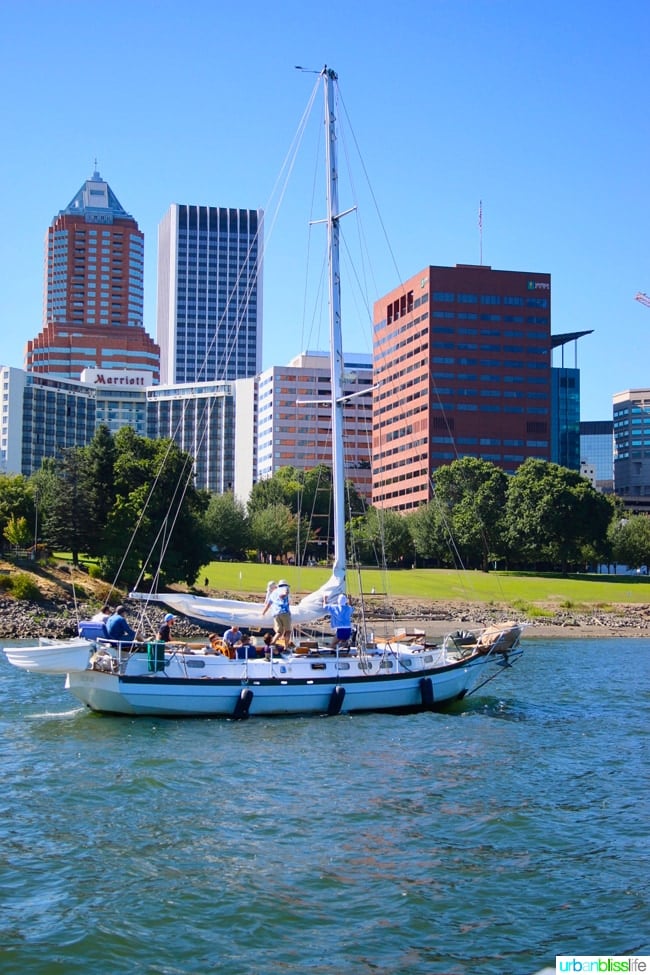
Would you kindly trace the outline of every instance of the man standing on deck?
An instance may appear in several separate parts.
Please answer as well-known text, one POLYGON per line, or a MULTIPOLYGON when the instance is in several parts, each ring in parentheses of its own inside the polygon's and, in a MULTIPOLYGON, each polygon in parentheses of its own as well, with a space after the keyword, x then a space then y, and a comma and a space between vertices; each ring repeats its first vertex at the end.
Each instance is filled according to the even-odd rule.
POLYGON ((339 646, 349 646, 352 631, 351 629, 353 609, 344 594, 340 594, 335 602, 329 603, 324 599, 324 609, 328 611, 330 615, 330 625, 336 630, 332 645, 335 650, 339 646))
POLYGON ((273 613, 275 635, 274 642, 276 646, 280 640, 286 649, 291 643, 292 623, 289 600, 289 583, 285 580, 280 580, 277 586, 269 592, 262 613, 265 614, 270 607, 273 613))

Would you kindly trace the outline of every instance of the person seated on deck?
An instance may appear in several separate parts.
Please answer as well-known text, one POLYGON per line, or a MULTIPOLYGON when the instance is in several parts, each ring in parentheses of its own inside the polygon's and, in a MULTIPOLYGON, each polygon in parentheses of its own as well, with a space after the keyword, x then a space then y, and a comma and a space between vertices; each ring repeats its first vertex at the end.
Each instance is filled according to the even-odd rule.
POLYGON ((179 618, 170 613, 166 613, 156 635, 156 640, 161 641, 166 643, 170 641, 171 637, 171 627, 179 618))
POLYGON ((274 645, 274 634, 268 632, 263 635, 263 645, 262 652, 264 656, 268 659, 273 651, 274 645))
POLYGON ((223 640, 230 649, 234 648, 240 640, 242 636, 238 623, 233 623, 229 629, 224 632, 223 636, 223 640))
POLYGON ((235 645, 236 658, 241 659, 251 659, 257 656, 256 649, 251 643, 251 636, 247 633, 241 633, 239 641, 235 645))
POLYGON ((136 631, 128 624, 125 618, 126 609, 120 604, 106 622, 106 627, 108 638, 113 641, 126 642, 134 642, 137 638, 136 631))
POLYGON ((353 608, 349 603, 345 594, 340 594, 335 602, 329 603, 324 599, 324 608, 330 613, 330 624, 335 630, 335 635, 332 642, 332 648, 345 647, 349 646, 352 631, 351 626, 352 622, 353 608))
POLYGON ((111 609, 109 605, 104 605, 102 609, 96 613, 91 617, 91 622, 102 623, 106 624, 111 615, 111 609))

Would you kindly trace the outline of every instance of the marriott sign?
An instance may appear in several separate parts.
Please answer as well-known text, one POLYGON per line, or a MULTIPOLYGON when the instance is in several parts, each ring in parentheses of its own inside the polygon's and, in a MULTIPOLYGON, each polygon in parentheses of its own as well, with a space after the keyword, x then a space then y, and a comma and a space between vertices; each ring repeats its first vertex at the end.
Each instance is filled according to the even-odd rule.
POLYGON ((80 381, 89 385, 116 388, 145 388, 154 384, 152 372, 121 370, 102 370, 87 368, 82 371, 80 381))

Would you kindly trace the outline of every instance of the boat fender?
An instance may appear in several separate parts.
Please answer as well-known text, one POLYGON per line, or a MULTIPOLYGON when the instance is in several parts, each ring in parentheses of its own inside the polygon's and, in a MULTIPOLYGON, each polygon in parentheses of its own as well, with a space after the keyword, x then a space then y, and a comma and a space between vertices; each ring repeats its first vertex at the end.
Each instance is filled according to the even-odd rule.
POLYGON ((422 706, 427 710, 432 710, 434 705, 434 694, 433 685, 430 677, 423 677, 420 681, 420 687, 422 706))
POLYGON ((335 716, 339 714, 342 707, 346 692, 344 686, 338 685, 333 688, 331 693, 327 712, 328 716, 335 716))
POLYGON ((233 713, 233 718, 238 720, 248 718, 250 706, 254 696, 253 691, 249 688, 243 688, 241 691, 236 703, 233 713))

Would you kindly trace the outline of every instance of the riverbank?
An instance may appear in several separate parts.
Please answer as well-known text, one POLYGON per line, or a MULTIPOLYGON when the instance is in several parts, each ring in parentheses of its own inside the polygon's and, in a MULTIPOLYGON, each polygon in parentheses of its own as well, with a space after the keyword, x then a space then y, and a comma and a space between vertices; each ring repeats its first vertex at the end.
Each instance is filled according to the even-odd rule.
MULTIPOLYGON (((526 638, 590 638, 623 636, 627 638, 650 638, 650 603, 616 601, 609 596, 606 603, 596 587, 593 602, 583 597, 572 600, 562 588, 548 589, 545 601, 536 600, 523 608, 520 598, 510 603, 503 599, 481 600, 436 599, 425 597, 367 595, 364 601, 364 616, 368 627, 378 637, 393 637, 399 629, 424 631, 428 639, 436 640, 450 632, 513 620, 526 624, 526 638)), ((139 619, 144 604, 134 602, 130 607, 126 593, 114 590, 104 581, 61 561, 45 564, 29 562, 15 564, 0 559, 0 574, 7 576, 18 574, 28 576, 40 595, 34 600, 16 599, 10 591, 0 591, 0 639, 36 639, 40 636, 68 638, 77 634, 77 620, 90 618, 105 602, 113 606, 123 603, 129 607, 131 623, 139 619)), ((223 591, 214 587, 197 590, 199 594, 255 601, 260 599, 260 591, 223 591)), ((145 635, 154 635, 165 609, 161 604, 150 604, 142 629, 145 635)), ((201 639, 206 631, 181 620, 174 631, 180 639, 201 639)), ((361 622, 361 608, 355 599, 355 622, 361 622)), ((627 591, 617 587, 610 595, 622 595, 627 591)), ((304 593, 294 590, 294 599, 299 600, 304 593)))
MULTIPOLYGON (((608 611, 576 612, 565 609, 549 610, 548 616, 523 617, 514 609, 505 605, 497 607, 468 602, 444 603, 432 600, 426 602, 392 598, 389 605, 371 604, 366 609, 366 621, 377 637, 394 636, 401 629, 410 633, 422 630, 427 638, 435 640, 449 632, 515 620, 526 625, 526 637, 552 639, 608 637, 650 638, 650 607, 624 604, 609 607, 608 611)), ((77 620, 88 618, 99 609, 96 600, 78 602, 67 598, 34 602, 13 599, 8 596, 0 596, 0 639, 36 639, 41 636, 64 639, 77 634, 77 620)), ((181 620, 174 630, 178 638, 189 639, 202 636, 206 631, 181 620)), ((156 604, 150 611, 152 637, 164 608, 156 604)), ((135 620, 142 604, 133 603, 130 619, 135 620)))

